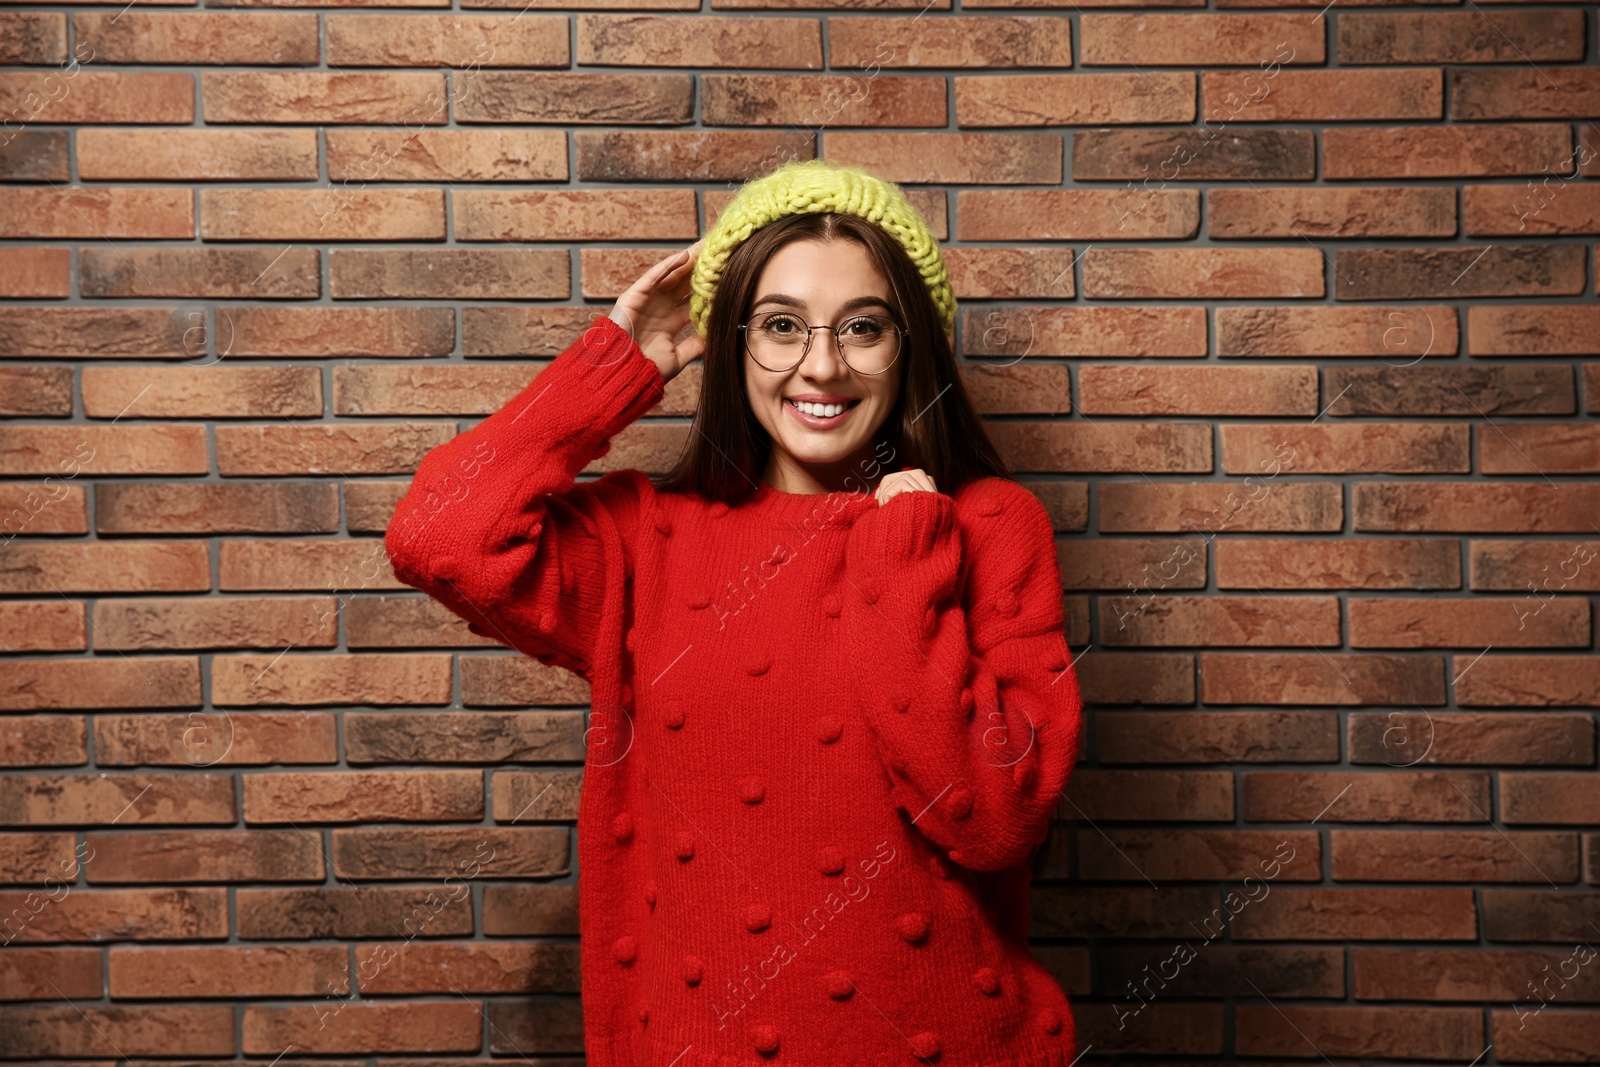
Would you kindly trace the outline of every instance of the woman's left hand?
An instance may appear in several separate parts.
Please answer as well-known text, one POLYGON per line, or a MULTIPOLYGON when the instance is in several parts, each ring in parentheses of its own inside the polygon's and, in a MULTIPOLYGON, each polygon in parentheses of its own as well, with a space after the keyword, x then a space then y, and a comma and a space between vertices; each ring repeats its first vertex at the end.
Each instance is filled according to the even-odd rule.
POLYGON ((909 468, 885 475, 880 481, 875 491, 875 499, 880 506, 887 504, 893 498, 903 492, 922 491, 934 492, 938 491, 931 475, 921 468, 909 468))

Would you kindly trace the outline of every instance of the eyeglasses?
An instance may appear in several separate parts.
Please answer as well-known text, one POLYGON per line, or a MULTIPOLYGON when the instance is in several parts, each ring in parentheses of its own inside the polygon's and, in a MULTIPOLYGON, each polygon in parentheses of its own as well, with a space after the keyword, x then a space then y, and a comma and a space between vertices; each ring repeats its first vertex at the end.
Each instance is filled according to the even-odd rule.
POLYGON ((844 362, 855 372, 872 375, 883 373, 894 363, 902 346, 903 330, 896 322, 884 315, 866 314, 852 316, 836 327, 809 325, 792 312, 772 311, 756 314, 739 327, 748 353, 763 369, 778 372, 790 371, 803 360, 808 351, 813 331, 824 328, 832 331, 844 362))

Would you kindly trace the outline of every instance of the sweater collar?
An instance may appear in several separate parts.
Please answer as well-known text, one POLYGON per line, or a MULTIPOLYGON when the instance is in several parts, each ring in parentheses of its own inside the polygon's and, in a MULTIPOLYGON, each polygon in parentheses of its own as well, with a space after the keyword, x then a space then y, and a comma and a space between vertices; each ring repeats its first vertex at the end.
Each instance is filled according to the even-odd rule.
POLYGON ((736 505, 737 509, 753 515, 790 523, 811 523, 818 526, 848 526, 867 509, 877 506, 875 496, 869 491, 838 491, 814 493, 793 493, 780 490, 760 479, 755 488, 736 505))

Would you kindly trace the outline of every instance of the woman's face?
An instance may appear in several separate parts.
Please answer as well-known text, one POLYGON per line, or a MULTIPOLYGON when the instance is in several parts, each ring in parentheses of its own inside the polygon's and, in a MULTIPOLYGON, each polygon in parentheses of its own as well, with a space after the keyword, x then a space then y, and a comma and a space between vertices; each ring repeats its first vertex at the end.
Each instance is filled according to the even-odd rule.
MULTIPOLYGON (((843 361, 831 329, 814 330, 807 355, 790 371, 766 370, 743 349, 747 401, 775 445, 764 478, 776 488, 790 493, 865 489, 876 433, 895 404, 905 350, 887 370, 877 374, 858 374, 843 361), (794 399, 847 405, 845 412, 830 418, 809 417, 793 404, 794 399)), ((869 313, 894 317, 890 286, 863 246, 852 240, 821 241, 809 238, 787 243, 769 258, 758 278, 746 321, 758 313, 783 310, 810 325, 834 327, 856 314, 869 313)))

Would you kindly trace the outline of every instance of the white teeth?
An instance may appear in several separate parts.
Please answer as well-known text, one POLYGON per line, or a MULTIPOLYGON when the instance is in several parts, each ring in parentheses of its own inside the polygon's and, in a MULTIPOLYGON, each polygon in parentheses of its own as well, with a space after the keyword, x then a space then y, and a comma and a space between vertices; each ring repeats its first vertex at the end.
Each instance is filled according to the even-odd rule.
POLYGON ((841 404, 819 404, 808 402, 791 400, 790 402, 804 413, 819 417, 832 417, 842 413, 847 405, 841 404))

